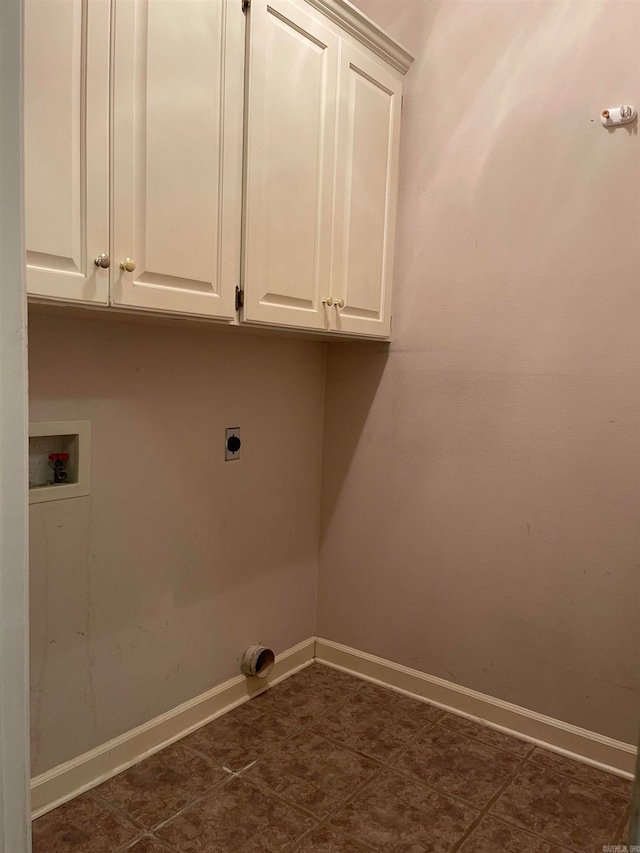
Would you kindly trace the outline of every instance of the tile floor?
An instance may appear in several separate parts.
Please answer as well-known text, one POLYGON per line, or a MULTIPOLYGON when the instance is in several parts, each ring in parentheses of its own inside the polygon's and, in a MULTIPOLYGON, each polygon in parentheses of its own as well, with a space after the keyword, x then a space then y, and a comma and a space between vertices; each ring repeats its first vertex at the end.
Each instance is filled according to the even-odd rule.
POLYGON ((33 853, 270 853, 275 850, 305 853, 450 853, 601 853, 603 846, 621 843, 628 816, 630 783, 398 694, 315 663, 274 688, 150 758, 33 822, 33 853))

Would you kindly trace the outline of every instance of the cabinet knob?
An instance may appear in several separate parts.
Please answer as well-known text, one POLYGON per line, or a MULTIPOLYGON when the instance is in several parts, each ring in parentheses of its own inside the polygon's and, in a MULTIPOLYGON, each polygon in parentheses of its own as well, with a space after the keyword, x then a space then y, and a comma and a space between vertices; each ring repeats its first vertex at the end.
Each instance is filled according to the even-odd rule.
POLYGON ((103 253, 94 259, 94 263, 97 267, 101 268, 106 269, 110 267, 110 258, 108 254, 103 253))
POLYGON ((345 299, 341 298, 337 300, 335 304, 338 309, 341 309, 345 307, 345 299))
POLYGON ((135 270, 136 266, 134 259, 130 257, 126 257, 125 259, 121 261, 120 265, 120 269, 124 271, 131 272, 135 270))
POLYGON ((333 297, 330 296, 328 297, 323 298, 322 303, 330 307, 334 304, 334 302, 333 297))

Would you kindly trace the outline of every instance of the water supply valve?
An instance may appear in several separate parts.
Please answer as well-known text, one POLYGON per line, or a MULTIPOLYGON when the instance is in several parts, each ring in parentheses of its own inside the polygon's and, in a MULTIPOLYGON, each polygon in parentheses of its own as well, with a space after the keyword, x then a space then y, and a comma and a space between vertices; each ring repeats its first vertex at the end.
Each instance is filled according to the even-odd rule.
POLYGON ((66 482, 68 477, 68 473, 65 468, 65 464, 69 458, 69 454, 65 452, 61 452, 59 453, 50 453, 48 458, 53 465, 54 475, 53 484, 61 484, 66 482))

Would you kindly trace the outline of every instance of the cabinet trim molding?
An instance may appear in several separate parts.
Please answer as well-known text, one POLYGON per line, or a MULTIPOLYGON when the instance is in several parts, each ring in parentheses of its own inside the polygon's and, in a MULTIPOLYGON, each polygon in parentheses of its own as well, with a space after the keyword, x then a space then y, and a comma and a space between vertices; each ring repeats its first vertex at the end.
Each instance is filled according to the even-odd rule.
POLYGON ((328 18, 336 23, 354 38, 386 61, 393 67, 404 74, 409 70, 414 58, 411 53, 389 36, 365 15, 346 0, 306 0, 307 3, 317 9, 328 18))

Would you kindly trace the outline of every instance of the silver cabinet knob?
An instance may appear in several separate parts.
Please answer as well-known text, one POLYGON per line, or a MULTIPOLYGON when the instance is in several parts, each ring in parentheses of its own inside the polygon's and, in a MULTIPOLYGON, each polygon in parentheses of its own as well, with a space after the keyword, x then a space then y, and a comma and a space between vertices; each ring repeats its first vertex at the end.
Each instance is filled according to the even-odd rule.
POLYGON ((341 298, 337 300, 335 304, 338 309, 341 309, 345 307, 345 299, 341 298))
POLYGON ((126 257, 125 259, 120 262, 120 269, 124 271, 131 272, 135 270, 136 266, 134 259, 130 257, 126 257))
POLYGON ((323 298, 322 303, 330 307, 334 304, 334 299, 330 296, 328 297, 323 298))
POLYGON ((94 263, 97 267, 101 268, 106 269, 110 267, 110 257, 107 253, 103 253, 94 259, 94 263))

